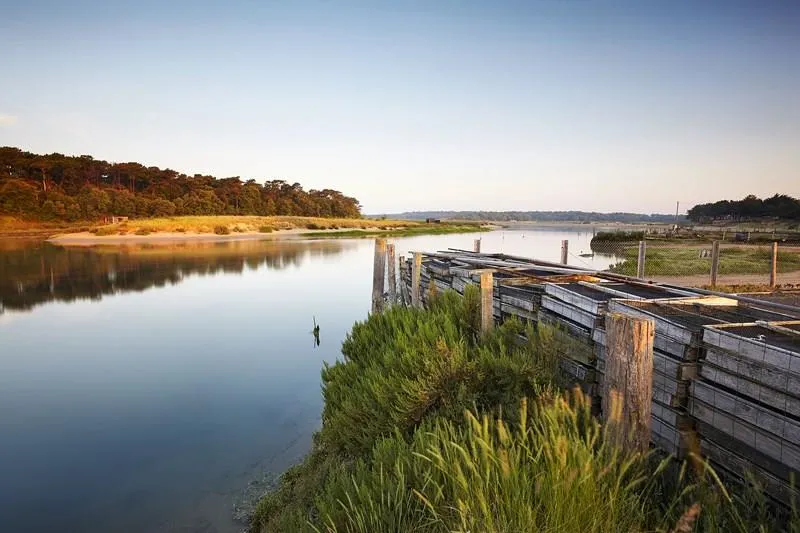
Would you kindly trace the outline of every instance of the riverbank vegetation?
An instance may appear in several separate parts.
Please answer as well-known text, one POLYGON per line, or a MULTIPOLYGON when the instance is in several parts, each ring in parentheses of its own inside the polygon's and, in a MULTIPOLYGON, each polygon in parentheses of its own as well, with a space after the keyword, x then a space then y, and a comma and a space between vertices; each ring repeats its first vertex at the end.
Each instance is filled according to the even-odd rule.
POLYGON ((486 335, 478 333, 479 298, 470 286, 463 298, 450 291, 433 299, 428 310, 395 307, 355 325, 342 347, 344 359, 323 368, 324 421, 308 457, 283 475, 278 488, 261 499, 251 522, 252 532, 484 532, 557 531, 606 532, 680 531, 736 532, 800 530, 797 517, 772 507, 756 487, 732 493, 698 461, 695 471, 654 455, 625 452, 612 446, 592 414, 589 403, 581 393, 561 394, 557 363, 561 337, 548 327, 534 327, 511 319, 486 335))
POLYGON ((384 225, 382 220, 377 222, 381 225, 373 228, 332 232, 309 232, 301 235, 310 238, 356 238, 382 236, 397 237, 423 235, 433 235, 489 231, 490 227, 475 223, 451 223, 445 222, 433 224, 411 223, 404 226, 392 226, 384 225))
POLYGON ((721 220, 735 221, 769 219, 795 221, 800 221, 800 200, 784 194, 777 194, 763 200, 753 195, 749 195, 738 201, 725 200, 697 205, 688 210, 687 215, 690 221, 699 222, 721 220))
POLYGON ((44 155, 35 154, 11 147, 0 147, 0 213, 29 220, 60 221, 97 220, 107 216, 121 216, 141 218, 181 215, 254 215, 267 216, 280 215, 322 217, 357 218, 361 216, 359 200, 331 189, 305 191, 299 183, 291 183, 281 180, 268 180, 262 183, 236 176, 219 179, 213 176, 197 174, 192 175, 133 162, 115 163, 95 159, 88 155, 73 157, 55 153, 44 155))

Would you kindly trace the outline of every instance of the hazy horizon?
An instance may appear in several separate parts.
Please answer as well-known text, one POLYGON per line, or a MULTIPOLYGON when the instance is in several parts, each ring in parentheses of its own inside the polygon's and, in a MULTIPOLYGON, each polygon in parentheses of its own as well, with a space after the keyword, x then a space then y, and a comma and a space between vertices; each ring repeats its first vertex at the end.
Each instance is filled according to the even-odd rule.
POLYGON ((635 2, 418 2, 392 3, 299 1, 284 4, 156 2, 112 4, 94 1, 50 1, 8 5, 0 22, 0 44, 7 53, 0 57, 0 143, 38 153, 86 154, 114 162, 133 161, 192 174, 298 181, 308 188, 333 188, 360 199, 365 213, 446 210, 673 213, 678 200, 682 211, 698 203, 780 193, 800 196, 800 60, 800 4, 793 2, 673 2, 657 6, 635 2))

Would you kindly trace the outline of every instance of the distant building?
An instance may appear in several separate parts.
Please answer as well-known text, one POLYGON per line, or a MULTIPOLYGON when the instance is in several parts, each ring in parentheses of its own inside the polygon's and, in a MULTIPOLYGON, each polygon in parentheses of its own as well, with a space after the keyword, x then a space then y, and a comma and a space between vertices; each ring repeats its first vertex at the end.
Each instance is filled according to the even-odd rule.
POLYGON ((436 218, 426 218, 425 221, 427 223, 441 223, 441 220, 436 218))

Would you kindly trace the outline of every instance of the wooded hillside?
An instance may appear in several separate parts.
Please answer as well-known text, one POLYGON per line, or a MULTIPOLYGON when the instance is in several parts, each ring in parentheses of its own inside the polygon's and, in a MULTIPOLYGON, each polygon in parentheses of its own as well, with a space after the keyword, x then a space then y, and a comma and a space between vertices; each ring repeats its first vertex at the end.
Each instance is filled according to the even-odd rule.
POLYGON ((360 216, 360 205, 356 199, 330 189, 305 191, 299 183, 291 184, 282 180, 271 180, 261 184, 252 179, 244 181, 238 177, 219 179, 213 176, 196 174, 191 176, 174 170, 149 167, 134 162, 112 163, 85 155, 74 157, 60 154, 38 155, 11 147, 0 147, 0 213, 28 219, 45 220, 94 220, 109 215, 136 217, 183 215, 288 215, 355 218, 360 216))

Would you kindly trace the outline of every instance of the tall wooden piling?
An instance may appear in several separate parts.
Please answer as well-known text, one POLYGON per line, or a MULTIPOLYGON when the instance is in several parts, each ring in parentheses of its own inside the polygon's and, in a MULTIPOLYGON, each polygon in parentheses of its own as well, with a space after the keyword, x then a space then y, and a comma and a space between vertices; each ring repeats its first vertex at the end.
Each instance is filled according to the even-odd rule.
POLYGON ((778 250, 778 243, 773 241, 772 250, 771 260, 770 281, 770 287, 774 289, 777 285, 777 272, 778 250))
POLYGON ((561 264, 567 265, 568 263, 568 240, 562 240, 561 249, 561 264))
POLYGON ((480 273, 481 314, 481 330, 484 332, 490 331, 494 325, 494 320, 493 307, 494 303, 493 292, 493 273, 490 271, 485 271, 480 273))
POLYGON ((640 241, 639 244, 637 266, 637 278, 644 279, 645 275, 646 249, 646 245, 645 241, 640 241))
POLYGON ((475 239, 473 245, 473 251, 476 253, 480 253, 481 251, 481 239, 475 239))
POLYGON ((711 268, 710 283, 713 288, 717 285, 717 279, 719 267, 719 241, 713 241, 712 246, 711 268))
POLYGON ((412 268, 412 292, 411 296, 412 306, 419 308, 422 308, 421 295, 421 287, 420 289, 421 277, 422 255, 420 252, 414 252, 412 268))
POLYGON ((397 286, 395 266, 395 244, 387 244, 387 264, 388 296, 390 305, 395 305, 397 302, 397 286))
POLYGON ((372 313, 380 313, 384 307, 384 280, 386 269, 386 239, 379 238, 375 240, 374 264, 373 277, 372 302, 372 313))
POLYGON ((609 313, 606 317, 607 352, 606 367, 602 391, 602 403, 603 417, 615 442, 626 449, 645 452, 648 448, 650 441, 653 368, 653 349, 655 324, 653 320, 616 313, 609 313))

